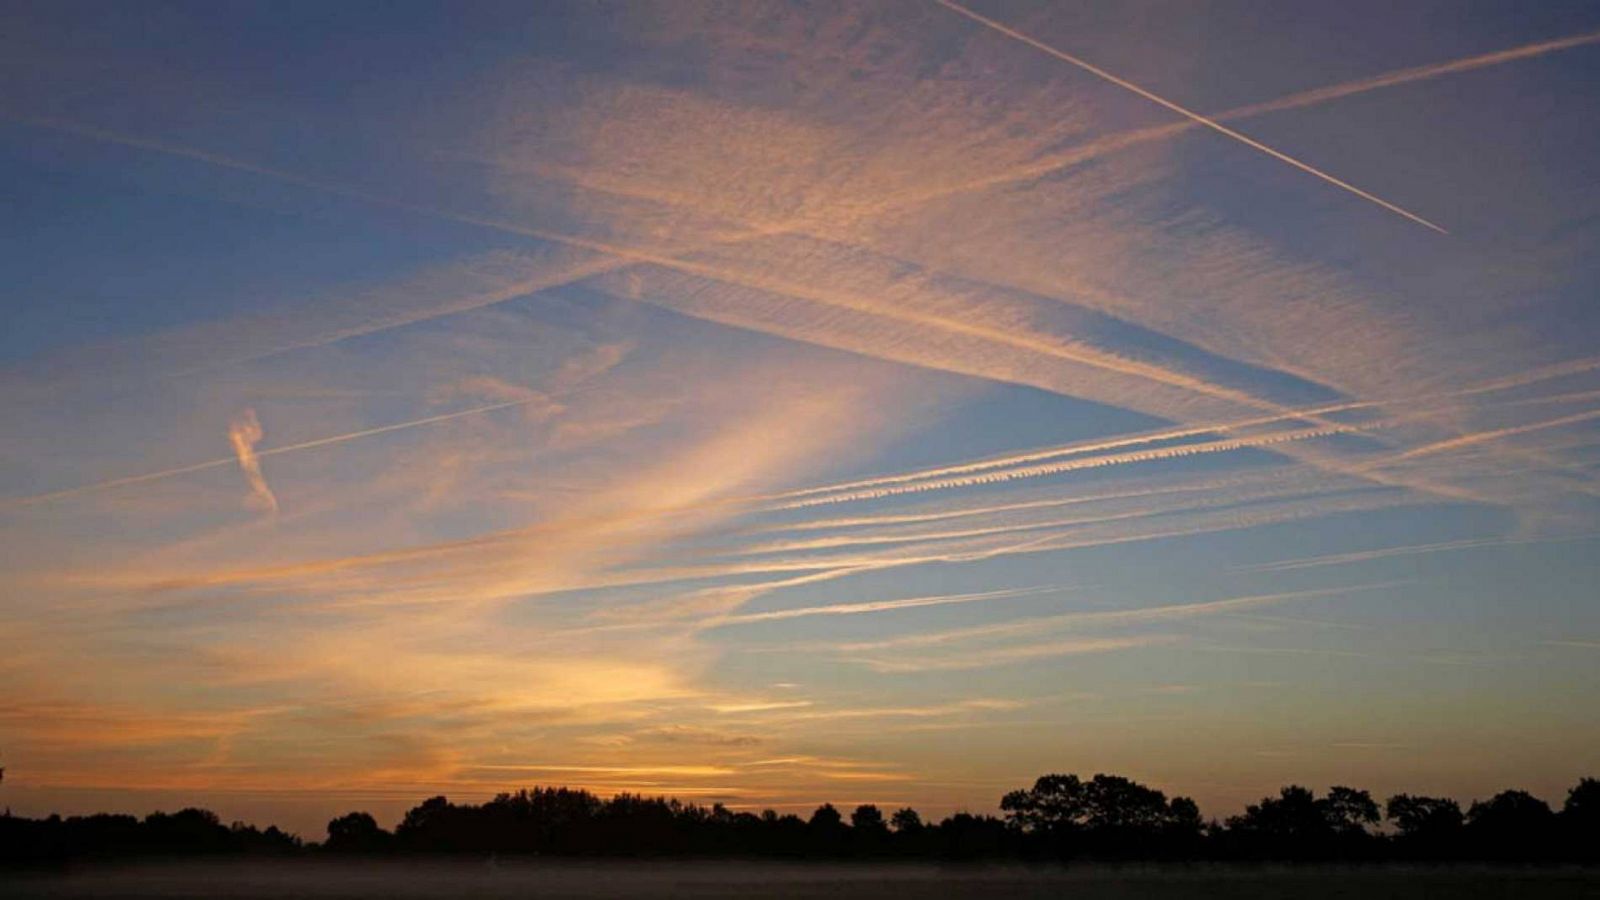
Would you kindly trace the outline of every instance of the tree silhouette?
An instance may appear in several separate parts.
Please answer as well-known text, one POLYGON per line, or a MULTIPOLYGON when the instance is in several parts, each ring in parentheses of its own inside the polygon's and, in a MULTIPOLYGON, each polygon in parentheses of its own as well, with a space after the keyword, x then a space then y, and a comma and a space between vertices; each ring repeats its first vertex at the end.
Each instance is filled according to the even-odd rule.
POLYGON ((1086 782, 1073 775, 1049 775, 1038 778, 1031 790, 1010 792, 999 804, 1013 827, 1031 835, 1056 855, 1069 854, 1081 849, 1100 855, 1123 856, 1148 852, 1157 847, 1170 853, 1189 838, 1198 836, 1201 825, 1197 805, 1185 797, 1168 801, 1164 793, 1120 776, 1098 774, 1086 782))
POLYGON ((328 838, 323 847, 331 852, 350 853, 376 853, 392 849, 394 836, 381 828, 370 814, 365 812, 353 812, 331 820, 327 826, 328 838))
POLYGON ((645 856, 652 855, 987 859, 1077 858, 1150 859, 1188 858, 1391 859, 1600 862, 1600 781, 1584 778, 1569 791, 1559 814, 1526 791, 1504 791, 1463 810, 1451 799, 1396 793, 1384 806, 1395 833, 1374 834, 1379 809, 1366 791, 1335 786, 1322 796, 1295 784, 1204 830, 1198 805, 1119 776, 1053 774, 1002 798, 1007 819, 961 812, 933 824, 909 807, 888 817, 874 804, 859 804, 846 819, 833 804, 822 804, 807 819, 768 810, 758 814, 625 793, 604 799, 583 790, 543 787, 503 794, 476 806, 433 796, 407 811, 392 835, 366 812, 352 812, 329 821, 326 842, 309 847, 275 827, 226 826, 210 811, 192 808, 146 816, 110 815, 36 819, 0 815, 0 863, 18 863, 137 855, 298 854, 505 854, 645 856))
POLYGON ((1485 801, 1474 801, 1466 813, 1467 829, 1475 855, 1491 858, 1537 858, 1548 855, 1554 850, 1550 843, 1557 823, 1556 816, 1547 803, 1522 790, 1506 790, 1485 801))
POLYGON ((824 803, 814 811, 808 822, 809 827, 820 830, 834 830, 842 827, 842 817, 838 810, 830 803, 824 803))
POLYGON ((884 817, 880 809, 874 805, 867 804, 858 806, 851 814, 851 826, 859 831, 886 832, 887 828, 884 817))
POLYGON ((1600 779, 1584 778, 1569 791, 1560 814, 1561 826, 1567 837, 1569 856, 1591 861, 1600 861, 1600 779))
POLYGON ((1244 814, 1230 818, 1227 823, 1228 838, 1234 849, 1247 855, 1313 858, 1362 855, 1370 849, 1371 834, 1366 828, 1380 821, 1378 808, 1368 792, 1344 787, 1333 787, 1322 799, 1303 786, 1291 785, 1281 789, 1278 798, 1267 798, 1246 808, 1244 814))
POLYGON ((1340 835, 1365 837, 1369 826, 1377 825, 1381 820, 1379 808, 1368 792, 1341 786, 1334 786, 1320 803, 1326 820, 1330 828, 1340 835))
POLYGON ((1386 816, 1395 824, 1398 842, 1411 853, 1427 857, 1438 857, 1457 852, 1465 819, 1459 804, 1452 799, 1400 794, 1389 798, 1385 808, 1386 816))
POLYGON ((919 813, 914 809, 907 807, 896 811, 891 818, 891 824, 897 833, 913 833, 923 828, 923 822, 919 813))

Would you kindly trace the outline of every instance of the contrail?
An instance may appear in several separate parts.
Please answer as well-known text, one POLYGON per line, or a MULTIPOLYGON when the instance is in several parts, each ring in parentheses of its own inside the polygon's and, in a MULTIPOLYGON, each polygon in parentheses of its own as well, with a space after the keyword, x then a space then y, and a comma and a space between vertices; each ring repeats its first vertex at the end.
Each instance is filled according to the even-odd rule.
POLYGON ((996 458, 802 489, 771 495, 767 499, 790 499, 862 488, 868 488, 949 476, 965 475, 991 469, 1004 468, 1066 456, 1111 450, 1214 433, 1222 433, 1299 418, 1309 418, 1380 405, 1383 401, 1351 401, 1287 411, 1282 413, 1228 422, 1219 422, 1158 431, 1125 437, 1077 443, 996 458))
POLYGON ((707 628, 729 625, 815 616, 849 615, 934 606, 980 602, 1051 593, 1069 589, 1053 586, 1022 589, 1007 589, 975 593, 932 596, 805 607, 725 616, 708 623, 707 628))
MULTIPOLYGON (((252 459, 351 441, 357 439, 512 407, 529 405, 547 399, 541 396, 486 405, 428 417, 252 452, 252 459)), ((200 471, 236 464, 244 465, 244 452, 240 451, 238 455, 147 473, 108 480, 41 494, 7 500, 3 505, 14 506, 32 505, 92 492, 165 479, 200 471)), ((255 421, 252 412, 249 420, 255 421)))
POLYGON ((1115 465, 1153 461, 1268 446, 1364 431, 1382 426, 1380 423, 1294 430, 1253 437, 1224 440, 1054 462, 918 483, 898 485, 811 498, 770 507, 775 510, 794 509, 894 496, 904 494, 1003 482, 1012 480, 1115 465))
POLYGON ((1303 107, 1384 88, 1475 70, 1600 42, 1600 32, 1590 32, 1572 36, 1533 43, 1456 60, 1407 68, 1355 81, 1307 91, 1276 100, 1236 108, 1212 117, 1216 119, 1244 118, 1303 107))
MULTIPOLYGON (((1464 58, 1392 71, 1368 78, 1304 91, 1264 102, 1237 107, 1211 114, 1208 118, 1221 123, 1301 108, 1374 91, 1494 66, 1600 42, 1600 31, 1534 43, 1464 58)), ((892 199, 866 209, 869 213, 967 192, 1041 177, 1077 164, 1142 144, 1169 139, 1198 126, 1193 120, 1110 135, 1025 165, 951 186, 944 186, 892 199)))
MULTIPOLYGON (((1600 367, 1600 356, 1563 362, 1496 379, 1466 388, 1411 396, 1359 401, 1346 401, 1288 410, 1278 413, 1225 422, 1216 422, 1154 431, 1128 436, 1068 444, 1010 455, 799 489, 767 495, 756 499, 772 501, 789 500, 966 475, 1055 459, 1211 434, 1225 434, 1243 429, 1298 419, 1314 420, 1330 414, 1501 392, 1563 377, 1590 372, 1600 367)), ((1530 398, 1507 401, 1507 405, 1546 402, 1559 398, 1530 398)), ((1571 395, 1574 399, 1588 396, 1587 392, 1571 395)))
POLYGON ((278 504, 275 496, 266 483, 255 446, 262 439, 264 432, 255 411, 247 408, 232 420, 229 427, 229 439, 234 449, 237 461, 252 489, 248 503, 274 514, 278 509, 278 504))
POLYGON ((1544 421, 1469 434, 1415 448, 1393 458, 1390 462, 1398 462, 1435 454, 1516 435, 1589 421, 1600 417, 1600 409, 1597 409, 1544 421))
POLYGON ((1275 572, 1336 565, 1402 556, 1428 554, 1492 546, 1517 546, 1541 543, 1565 543, 1582 541, 1600 537, 1600 532, 1586 532, 1581 534, 1547 538, 1479 538, 1351 552, 1285 560, 1239 567, 1243 571, 1264 572, 1275 572))
POLYGON ((1011 38, 1017 40, 1147 99, 1198 124, 1211 129, 1401 216, 1441 234, 1449 234, 1446 229, 1420 216, 1224 125, 1214 119, 1193 111, 1090 63, 971 10, 951 0, 934 0, 938 4, 1011 38))
POLYGON ((783 523, 750 529, 747 533, 758 534, 804 532, 876 526, 926 523, 1015 511, 1052 508, 1090 503, 1209 491, 1238 486, 1257 479, 1238 477, 1198 483, 1079 495, 975 507, 970 506, 932 511, 857 516, 783 523))
POLYGON ((1362 591, 1378 590, 1410 583, 1406 581, 1366 582, 1349 586, 1285 592, 1161 606, 1124 609, 1078 611, 1029 618, 1017 621, 917 634, 872 641, 836 644, 834 649, 843 652, 855 652, 938 645, 975 639, 1034 634, 1044 628, 1083 626, 1095 627, 1114 626, 1228 613, 1241 609, 1280 604, 1286 601, 1321 598, 1362 591))
MULTIPOLYGON (((61 119, 0 113, 4 117, 33 126, 55 130, 85 138, 188 159, 215 166, 242 171, 365 202, 522 235, 541 237, 572 245, 549 233, 531 234, 531 230, 509 222, 462 215, 450 211, 413 204, 230 157, 154 139, 120 133, 61 119)), ((1297 108, 1390 87, 1488 67, 1600 42, 1600 31, 1534 43, 1447 62, 1407 68, 1361 80, 1315 89, 1190 120, 1228 121, 1297 108)), ((1186 126, 1165 126, 1115 135, 1057 157, 974 181, 893 198, 868 208, 876 212, 984 187, 1036 177, 1121 148, 1174 136, 1186 126)), ((749 238, 795 230, 780 226, 760 229, 738 237, 749 238)), ((613 262, 600 268, 616 269, 635 264, 637 260, 609 254, 613 262)), ((946 3, 952 9, 972 18, 975 14, 946 3)), ((604 254, 608 251, 593 245, 587 249, 604 254)), ((445 312, 460 311, 453 306, 445 312)))

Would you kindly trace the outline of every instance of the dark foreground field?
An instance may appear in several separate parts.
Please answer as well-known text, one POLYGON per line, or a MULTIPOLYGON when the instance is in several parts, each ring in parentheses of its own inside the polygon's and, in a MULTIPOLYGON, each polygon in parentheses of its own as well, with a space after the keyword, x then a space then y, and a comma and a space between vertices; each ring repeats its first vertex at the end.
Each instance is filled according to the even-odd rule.
POLYGON ((516 861, 498 864, 376 863, 287 861, 278 863, 153 865, 83 868, 64 873, 0 873, 0 897, 25 898, 385 898, 760 897, 823 897, 909 900, 956 897, 1019 898, 1339 898, 1600 898, 1600 871, 1574 869, 1257 867, 1133 867, 1077 866, 1069 869, 916 865, 797 865, 729 862, 587 863, 516 861))

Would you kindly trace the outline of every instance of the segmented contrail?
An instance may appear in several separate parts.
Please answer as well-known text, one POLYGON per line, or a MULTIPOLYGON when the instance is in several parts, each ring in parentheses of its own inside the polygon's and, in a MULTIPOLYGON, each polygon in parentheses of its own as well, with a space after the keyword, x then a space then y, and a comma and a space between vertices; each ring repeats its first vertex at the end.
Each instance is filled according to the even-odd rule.
POLYGON ((1223 440, 1053 462, 925 482, 898 485, 811 498, 770 507, 775 510, 794 509, 894 496, 905 494, 994 483, 1108 466, 1161 460, 1282 444, 1369 430, 1381 426, 1376 423, 1363 425, 1340 425, 1280 432, 1261 436, 1223 440))
POLYGON ((1111 450, 1213 433, 1222 433, 1299 418, 1308 418, 1380 405, 1381 401, 1347 401, 1228 422, 1219 422, 1151 432, 1125 437, 1084 442, 1002 457, 802 489, 771 495, 767 499, 787 499, 950 476, 964 475, 991 469, 1004 468, 1066 456, 1111 450))
POLYGON ((1390 211, 1441 234, 1449 234, 1446 229, 1418 215, 1220 123, 1215 119, 1193 111, 1095 65, 969 9, 951 0, 933 0, 938 4, 1013 39, 1026 44, 1138 95, 1186 118, 1390 211))
MULTIPOLYGON (((547 399, 541 396, 486 405, 428 417, 252 452, 253 459, 329 445, 410 428, 429 425, 453 419, 512 407, 529 405, 547 399)), ((241 451, 238 455, 142 474, 112 479, 51 492, 3 501, 3 505, 31 505, 97 491, 170 478, 191 473, 235 464, 244 465, 244 456, 241 451)))
MULTIPOLYGON (((1081 442, 1010 455, 793 490, 767 495, 758 499, 772 501, 784 501, 965 475, 1055 459, 1211 434, 1225 434, 1243 429, 1298 419, 1314 420, 1319 417, 1344 412, 1496 393, 1559 378, 1588 373, 1600 367, 1600 356, 1558 363, 1499 378, 1466 388, 1412 396, 1359 401, 1346 401, 1296 409, 1238 420, 1172 428, 1123 437, 1081 442)), ((1546 401, 1550 397, 1508 401, 1512 405, 1546 401)), ((793 508, 797 504, 787 504, 776 508, 793 508)))

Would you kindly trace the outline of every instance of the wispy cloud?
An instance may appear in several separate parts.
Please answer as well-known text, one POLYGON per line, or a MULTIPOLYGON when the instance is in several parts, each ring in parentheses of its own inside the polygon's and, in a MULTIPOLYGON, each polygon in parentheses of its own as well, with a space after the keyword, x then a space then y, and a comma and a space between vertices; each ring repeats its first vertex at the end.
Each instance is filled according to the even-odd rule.
POLYGON ((277 499, 266 483, 255 446, 263 437, 263 431, 254 409, 245 409, 230 422, 228 435, 235 452, 236 459, 251 488, 250 504, 268 512, 276 512, 278 508, 277 499))
POLYGON ((1145 635, 1141 636, 1100 638, 1078 638, 1020 644, 997 648, 945 654, 936 657, 893 659, 865 656, 845 656, 844 660, 862 665, 874 671, 889 674, 964 670, 984 668, 1035 661, 1042 659, 1143 648, 1171 644, 1182 639, 1171 635, 1145 635))

